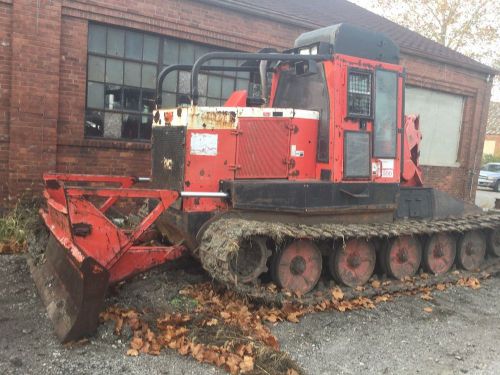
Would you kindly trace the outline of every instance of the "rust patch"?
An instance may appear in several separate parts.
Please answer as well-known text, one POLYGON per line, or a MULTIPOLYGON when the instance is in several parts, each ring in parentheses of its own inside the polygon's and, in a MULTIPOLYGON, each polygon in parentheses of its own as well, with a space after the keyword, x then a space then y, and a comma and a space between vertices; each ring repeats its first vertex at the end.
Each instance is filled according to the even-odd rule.
POLYGON ((200 121, 210 127, 218 129, 230 129, 234 128, 235 123, 236 119, 236 113, 233 111, 217 111, 213 112, 205 112, 200 115, 200 121))

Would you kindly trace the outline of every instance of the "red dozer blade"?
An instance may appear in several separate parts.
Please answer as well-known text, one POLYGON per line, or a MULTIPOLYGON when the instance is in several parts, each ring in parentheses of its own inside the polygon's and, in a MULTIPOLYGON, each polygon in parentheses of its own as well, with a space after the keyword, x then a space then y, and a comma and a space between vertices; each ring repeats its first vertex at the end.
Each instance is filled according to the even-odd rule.
POLYGON ((60 341, 64 343, 74 341, 93 334, 99 324, 99 317, 109 285, 181 256, 186 249, 182 246, 144 246, 138 245, 141 236, 178 197, 178 192, 169 191, 131 188, 136 179, 132 177, 46 174, 44 195, 47 205, 40 213, 50 233, 43 263, 36 265, 30 262, 32 276, 60 341), (149 198, 159 200, 158 204, 133 230, 124 230, 119 228, 103 214, 120 198, 149 198), (118 184, 118 187, 108 188, 83 186, 65 186, 65 184, 92 183, 118 184), (106 198, 104 203, 98 207, 89 201, 88 197, 97 197, 106 198))

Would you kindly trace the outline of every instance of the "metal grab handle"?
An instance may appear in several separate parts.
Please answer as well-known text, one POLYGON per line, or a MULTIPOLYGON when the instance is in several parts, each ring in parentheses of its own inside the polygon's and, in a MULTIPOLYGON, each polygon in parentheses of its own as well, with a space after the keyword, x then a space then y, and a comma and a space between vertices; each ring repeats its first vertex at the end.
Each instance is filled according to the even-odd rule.
POLYGON ((353 193, 343 189, 340 189, 340 193, 341 192, 345 194, 354 198, 368 198, 370 197, 369 193, 358 193, 360 194, 353 193))

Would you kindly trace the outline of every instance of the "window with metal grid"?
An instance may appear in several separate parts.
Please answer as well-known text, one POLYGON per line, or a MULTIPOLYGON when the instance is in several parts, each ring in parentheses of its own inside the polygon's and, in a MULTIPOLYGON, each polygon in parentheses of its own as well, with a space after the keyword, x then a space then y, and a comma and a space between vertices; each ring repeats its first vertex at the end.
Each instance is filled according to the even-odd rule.
MULTIPOLYGON (((90 23, 88 33, 87 96, 85 122, 85 137, 124 138, 131 140, 149 140, 151 136, 152 112, 154 104, 157 73, 165 67, 174 64, 183 64, 192 65, 202 54, 223 49, 118 27, 90 23)), ((201 74, 199 78, 200 94, 199 105, 221 106, 234 90, 248 89, 249 72, 223 72, 221 73, 201 74)), ((173 72, 165 79, 162 89, 163 107, 175 107, 177 103, 177 94, 189 94, 190 86, 190 72, 173 72)), ((234 61, 210 61, 209 65, 222 65, 233 66, 238 63, 234 61)))
POLYGON ((349 72, 348 89, 348 115, 355 117, 371 117, 372 111, 372 77, 371 73, 353 71, 349 72))

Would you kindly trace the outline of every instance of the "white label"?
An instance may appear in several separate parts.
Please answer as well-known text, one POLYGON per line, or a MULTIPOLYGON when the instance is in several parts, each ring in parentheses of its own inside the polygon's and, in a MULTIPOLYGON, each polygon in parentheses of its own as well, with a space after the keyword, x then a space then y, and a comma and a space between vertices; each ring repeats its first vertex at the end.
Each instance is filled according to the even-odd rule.
POLYGON ((392 178, 394 173, 392 169, 383 169, 382 172, 382 177, 385 178, 392 178))
POLYGON ((297 150, 296 145, 291 145, 291 156, 294 157, 303 157, 304 155, 304 151, 300 150, 297 150))
POLYGON ((394 159, 380 159, 382 170, 381 177, 384 178, 393 178, 394 176, 394 159))
POLYGON ((190 151, 191 155, 217 156, 218 140, 218 134, 195 133, 191 133, 191 149, 190 151))
POLYGON ((388 169, 393 170, 394 168, 394 159, 380 159, 380 160, 382 164, 382 169, 388 169))

